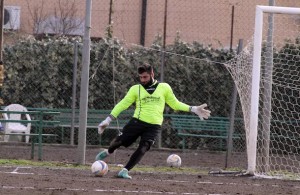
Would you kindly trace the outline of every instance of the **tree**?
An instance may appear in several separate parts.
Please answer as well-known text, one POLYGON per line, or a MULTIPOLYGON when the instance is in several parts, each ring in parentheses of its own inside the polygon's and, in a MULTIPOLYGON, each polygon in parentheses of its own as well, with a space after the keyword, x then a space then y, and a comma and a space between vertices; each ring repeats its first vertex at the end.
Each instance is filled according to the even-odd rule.
POLYGON ((27 4, 27 5, 31 19, 34 22, 29 22, 32 28, 33 34, 37 34, 42 31, 43 27, 43 23, 45 22, 48 17, 48 13, 46 13, 44 9, 45 1, 46 0, 42 0, 40 4, 33 5, 33 7, 29 4, 29 0, 26 0, 27 4))
POLYGON ((27 2, 29 12, 33 21, 33 30, 34 34, 49 34, 72 35, 81 35, 83 32, 83 22, 84 22, 83 18, 78 16, 78 11, 77 6, 74 0, 56 0, 54 8, 52 12, 51 11, 45 12, 45 0, 42 0, 40 4, 36 5, 30 5, 29 0, 26 0, 27 2))

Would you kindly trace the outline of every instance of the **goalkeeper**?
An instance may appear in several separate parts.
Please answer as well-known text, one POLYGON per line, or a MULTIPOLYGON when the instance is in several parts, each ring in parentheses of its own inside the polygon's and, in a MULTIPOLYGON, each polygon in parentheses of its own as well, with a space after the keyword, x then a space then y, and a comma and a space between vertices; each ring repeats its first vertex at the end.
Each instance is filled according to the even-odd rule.
POLYGON ((204 108, 208 105, 204 104, 200 106, 190 106, 177 100, 169 84, 165 83, 160 83, 154 79, 154 74, 152 66, 145 64, 138 67, 138 71, 140 83, 131 87, 126 95, 113 109, 108 117, 98 125, 98 133, 102 134, 105 128, 109 126, 110 122, 118 117, 119 114, 133 104, 135 104, 135 110, 132 119, 123 127, 122 134, 113 139, 108 149, 103 150, 96 156, 96 160, 102 160, 114 152, 118 148, 121 146, 127 147, 133 144, 140 136, 140 141, 137 149, 131 156, 128 162, 122 170, 118 173, 117 177, 128 179, 132 178, 128 173, 142 158, 154 143, 160 131, 163 120, 163 113, 166 102, 172 109, 189 112, 190 111, 198 115, 201 120, 206 119, 210 116, 210 111, 204 108))

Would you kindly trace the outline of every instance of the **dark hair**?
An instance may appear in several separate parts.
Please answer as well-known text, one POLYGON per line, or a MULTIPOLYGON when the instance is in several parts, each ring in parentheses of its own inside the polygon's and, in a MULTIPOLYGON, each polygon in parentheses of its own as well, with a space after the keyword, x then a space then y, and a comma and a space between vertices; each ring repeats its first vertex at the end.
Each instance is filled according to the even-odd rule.
POLYGON ((146 63, 144 64, 139 66, 138 69, 138 74, 142 74, 142 73, 146 72, 150 74, 154 71, 153 70, 152 66, 146 63))

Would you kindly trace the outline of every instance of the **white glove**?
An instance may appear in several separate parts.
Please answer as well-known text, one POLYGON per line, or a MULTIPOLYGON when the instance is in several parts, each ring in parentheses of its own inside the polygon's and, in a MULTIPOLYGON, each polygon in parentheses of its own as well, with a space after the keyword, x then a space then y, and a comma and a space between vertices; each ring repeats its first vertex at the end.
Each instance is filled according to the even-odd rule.
POLYGON ((209 119, 208 118, 210 115, 211 111, 209 110, 203 109, 208 106, 206 105, 208 104, 203 104, 199 106, 192 106, 191 111, 196 114, 198 115, 201 120, 205 119, 209 119))
POLYGON ((109 125, 112 120, 112 118, 108 116, 107 118, 98 125, 98 134, 100 134, 101 135, 104 131, 107 126, 109 126, 109 125))

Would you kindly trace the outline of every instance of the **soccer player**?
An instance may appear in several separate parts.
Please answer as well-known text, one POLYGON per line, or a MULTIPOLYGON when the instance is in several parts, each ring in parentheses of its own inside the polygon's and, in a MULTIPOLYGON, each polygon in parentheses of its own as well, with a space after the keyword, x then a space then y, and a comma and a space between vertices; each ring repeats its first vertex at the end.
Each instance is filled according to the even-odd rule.
POLYGON ((206 119, 210 116, 210 111, 204 108, 208 105, 204 104, 197 106, 190 106, 179 101, 175 96, 169 84, 165 83, 160 83, 154 79, 154 74, 152 66, 144 64, 138 67, 138 71, 140 82, 140 84, 133 85, 129 90, 126 95, 112 110, 109 116, 98 125, 98 133, 102 134, 105 128, 109 126, 110 122, 118 117, 119 114, 133 104, 135 104, 135 110, 132 119, 123 127, 122 134, 113 139, 108 149, 103 150, 96 156, 96 160, 102 160, 114 152, 118 148, 121 146, 127 147, 133 144, 140 136, 140 141, 138 147, 131 156, 128 162, 123 169, 116 175, 121 178, 129 179, 133 178, 128 173, 142 158, 154 143, 160 131, 163 120, 163 115, 165 104, 168 104, 172 109, 189 112, 190 111, 198 115, 201 120, 206 119))

